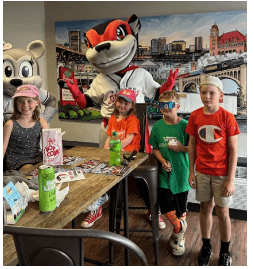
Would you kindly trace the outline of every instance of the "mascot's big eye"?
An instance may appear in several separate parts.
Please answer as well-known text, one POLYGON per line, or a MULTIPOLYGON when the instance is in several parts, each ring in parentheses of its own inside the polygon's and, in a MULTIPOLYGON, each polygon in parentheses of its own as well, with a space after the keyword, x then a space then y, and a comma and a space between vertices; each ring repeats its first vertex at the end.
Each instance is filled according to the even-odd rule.
POLYGON ((31 63, 28 61, 23 61, 20 66, 19 72, 19 76, 22 77, 29 77, 33 75, 33 69, 31 63))
POLYGON ((3 65, 3 76, 6 77, 14 77, 14 67, 11 61, 7 60, 4 60, 3 65))
POLYGON ((89 40, 86 36, 86 34, 84 31, 84 41, 87 47, 89 48, 93 48, 93 47, 89 40))
POLYGON ((121 41, 121 39, 122 41, 124 37, 128 34, 124 25, 120 26, 117 28, 117 40, 121 41))

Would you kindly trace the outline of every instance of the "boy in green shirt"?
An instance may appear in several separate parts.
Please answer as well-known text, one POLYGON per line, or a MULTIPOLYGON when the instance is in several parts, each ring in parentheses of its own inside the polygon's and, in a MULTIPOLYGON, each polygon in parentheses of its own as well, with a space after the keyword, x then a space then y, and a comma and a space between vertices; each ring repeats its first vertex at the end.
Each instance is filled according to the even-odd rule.
POLYGON ((187 228, 187 224, 185 216, 187 201, 188 191, 190 188, 188 180, 189 174, 188 143, 188 134, 184 131, 187 125, 187 121, 179 117, 176 112, 180 109, 179 96, 176 91, 166 91, 160 95, 159 100, 160 110, 164 118, 155 123, 152 129, 149 141, 149 144, 153 146, 153 153, 162 165, 162 166, 159 176, 160 181, 158 193, 158 200, 161 211, 169 220, 173 226, 173 233, 170 239, 170 244, 172 248, 172 254, 178 256, 183 254, 185 250, 185 243, 184 234, 187 228))

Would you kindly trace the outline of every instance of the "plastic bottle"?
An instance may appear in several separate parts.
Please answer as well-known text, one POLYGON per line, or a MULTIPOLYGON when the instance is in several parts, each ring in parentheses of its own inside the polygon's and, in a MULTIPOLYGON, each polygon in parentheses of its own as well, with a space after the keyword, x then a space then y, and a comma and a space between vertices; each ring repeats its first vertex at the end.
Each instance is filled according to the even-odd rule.
POLYGON ((120 166, 121 162, 121 141, 119 137, 118 135, 117 137, 117 132, 113 132, 112 135, 112 137, 109 143, 110 147, 110 158, 109 162, 110 166, 120 166))

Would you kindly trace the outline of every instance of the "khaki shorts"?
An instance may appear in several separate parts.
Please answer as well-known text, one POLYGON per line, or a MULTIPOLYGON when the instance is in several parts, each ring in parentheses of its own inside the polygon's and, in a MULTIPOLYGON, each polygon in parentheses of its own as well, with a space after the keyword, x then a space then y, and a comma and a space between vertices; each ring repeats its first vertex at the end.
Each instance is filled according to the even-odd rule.
POLYGON ((201 202, 205 202, 210 201, 213 197, 214 199, 215 204, 221 207, 228 207, 233 203, 233 199, 232 196, 226 197, 221 195, 222 189, 222 187, 227 177, 225 176, 218 176, 208 175, 197 172, 196 173, 196 200, 201 202))

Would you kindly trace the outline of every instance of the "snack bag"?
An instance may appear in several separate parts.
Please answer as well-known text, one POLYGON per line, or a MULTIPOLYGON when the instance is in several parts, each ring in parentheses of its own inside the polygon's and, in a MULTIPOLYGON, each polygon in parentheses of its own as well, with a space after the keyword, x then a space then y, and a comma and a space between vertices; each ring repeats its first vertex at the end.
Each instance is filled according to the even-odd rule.
POLYGON ((43 157, 43 164, 55 166, 58 165, 63 165, 63 152, 62 139, 61 128, 57 128, 55 129, 43 129, 42 131, 43 157))

